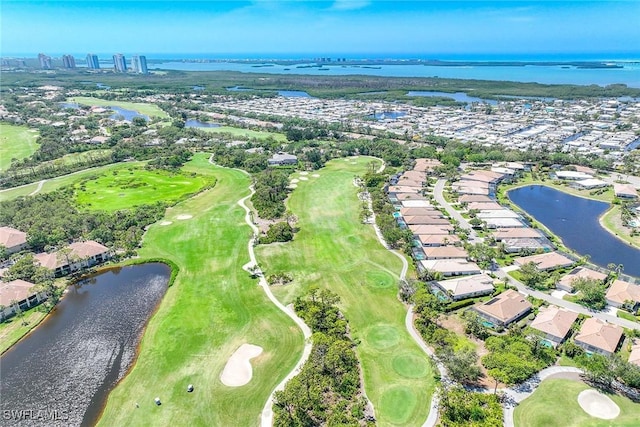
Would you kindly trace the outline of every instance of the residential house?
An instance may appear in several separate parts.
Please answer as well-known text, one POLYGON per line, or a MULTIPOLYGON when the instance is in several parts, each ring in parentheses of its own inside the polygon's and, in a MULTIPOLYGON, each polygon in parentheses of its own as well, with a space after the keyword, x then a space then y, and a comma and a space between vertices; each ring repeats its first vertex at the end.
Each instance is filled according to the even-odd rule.
POLYGON ((443 292, 454 301, 491 294, 494 290, 494 282, 492 278, 486 274, 478 274, 480 275, 475 275, 433 282, 435 286, 439 288, 443 292))
POLYGON ((421 260, 418 265, 418 269, 422 271, 440 272, 444 277, 466 275, 480 274, 482 271, 478 265, 463 258, 459 259, 441 259, 421 260))
POLYGON ((520 267, 532 261, 537 266, 540 271, 547 271, 570 266, 574 264, 574 261, 567 257, 557 252, 548 252, 548 253, 516 258, 514 260, 515 265, 520 266, 520 267))
POLYGON ((602 282, 607 279, 607 275, 597 271, 590 269, 586 267, 577 267, 569 273, 560 279, 560 281, 556 284, 556 288, 570 292, 574 292, 574 287, 573 283, 576 279, 581 278, 587 278, 595 280, 602 282))
POLYGON ((628 282, 620 280, 615 280, 608 289, 605 296, 607 303, 611 306, 619 308, 628 303, 631 310, 635 312, 640 306, 640 286, 632 284, 628 282))
POLYGON ((27 245, 27 234, 19 230, 9 227, 0 227, 0 245, 4 246, 9 254, 17 253, 24 249, 27 245))
POLYGON ((550 306, 540 309, 538 314, 531 324, 530 327, 543 333, 544 338, 550 342, 554 347, 561 343, 565 340, 578 316, 578 313, 570 311, 564 308, 559 308, 555 306, 550 306))
POLYGON ((0 321, 8 318, 16 314, 18 306, 20 310, 26 310, 39 304, 47 298, 44 292, 37 292, 33 289, 36 284, 19 279, 8 282, 0 282, 0 321))
POLYGON ((460 239, 457 235, 453 234, 443 234, 439 235, 431 234, 418 234, 417 237, 422 246, 425 247, 443 246, 446 245, 459 243, 460 239))
POLYGON ((474 310, 482 317, 493 324, 499 326, 506 326, 522 318, 532 310, 532 304, 528 302, 524 296, 516 291, 511 289, 506 291, 486 302, 475 306, 474 310))
POLYGON ((630 199, 638 199, 638 193, 635 187, 630 184, 622 184, 614 183, 614 190, 615 196, 619 198, 630 199))
POLYGON ((622 340, 623 334, 623 329, 617 325, 613 325, 596 318, 589 318, 584 321, 578 333, 574 339, 575 343, 589 352, 605 355, 612 355, 618 348, 622 340))
POLYGON ((491 197, 484 195, 483 195, 464 194, 459 197, 458 201, 461 203, 469 203, 476 202, 485 203, 494 202, 494 201, 491 197))
POLYGON ((409 229, 416 235, 424 234, 427 235, 445 235, 453 233, 454 229, 453 225, 449 224, 445 225, 440 225, 418 224, 409 225, 409 229))
POLYGON ((404 216, 403 218, 405 223, 411 225, 411 224, 420 225, 449 225, 450 221, 444 218, 430 216, 426 216, 404 216))
POLYGON ((297 156, 282 152, 279 152, 275 154, 268 160, 268 164, 271 166, 280 165, 294 165, 298 163, 297 156))
POLYGON ((439 246, 437 247, 423 248, 427 260, 443 259, 465 259, 469 256, 466 250, 460 247, 452 246, 439 246))
POLYGON ((628 362, 635 365, 640 366, 640 341, 639 339, 635 339, 633 343, 629 357, 628 362))

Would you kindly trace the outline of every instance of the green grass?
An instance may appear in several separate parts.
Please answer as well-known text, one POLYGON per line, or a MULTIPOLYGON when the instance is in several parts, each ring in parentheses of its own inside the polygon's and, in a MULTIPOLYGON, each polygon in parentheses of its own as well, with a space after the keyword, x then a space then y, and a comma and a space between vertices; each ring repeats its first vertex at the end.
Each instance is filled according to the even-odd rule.
POLYGON ((184 169, 216 177, 216 186, 168 210, 165 219, 173 224, 164 226, 159 223, 151 226, 145 235, 139 255, 141 260, 162 258, 172 260, 180 269, 175 281, 169 289, 147 327, 141 343, 136 363, 130 373, 111 393, 99 425, 106 426, 174 425, 179 426, 256 426, 263 406, 272 390, 293 367, 299 358, 303 347, 302 333, 289 318, 271 303, 257 283, 240 267, 249 261, 247 246, 251 231, 244 221, 244 211, 236 202, 249 193, 250 178, 239 171, 211 166, 206 155, 197 155, 184 169), (233 388, 224 386, 219 377, 229 357, 243 342, 263 346, 263 354, 252 360, 254 378, 245 386, 233 388), (178 220, 180 214, 194 215, 190 220, 178 220), (194 393, 186 393, 187 384, 194 384, 194 393), (155 396, 162 398, 162 406, 155 406, 155 396))
POLYGON ((634 322, 636 322, 640 320, 640 316, 635 316, 632 314, 623 310, 617 310, 617 317, 625 319, 634 322))
POLYGON ((600 218, 600 223, 613 234, 617 237, 635 246, 640 246, 640 236, 631 236, 631 229, 623 226, 621 216, 621 209, 620 205, 612 205, 600 218))
POLYGON ((4 352, 36 326, 46 317, 46 312, 40 309, 40 307, 35 307, 25 311, 24 311, 22 316, 15 316, 1 323, 0 324, 0 354, 4 352), (22 324, 26 321, 26 325, 22 324))
POLYGON ((76 183, 76 199, 78 204, 89 208, 111 211, 162 201, 172 204, 189 195, 197 192, 207 185, 212 185, 214 180, 211 176, 184 174, 186 173, 173 173, 162 170, 147 170, 140 166, 130 166, 123 169, 116 169, 103 173, 92 179, 76 183))
POLYGON ((397 282, 402 262, 379 244, 371 225, 361 224, 358 219, 360 203, 357 197, 357 189, 352 182, 354 175, 363 175, 372 159, 362 157, 347 161, 340 159, 329 162, 326 167, 316 172, 321 176, 307 175, 308 179, 300 181, 288 200, 288 207, 299 219, 300 230, 291 242, 256 247, 258 259, 266 274, 291 273, 294 279, 290 285, 274 288, 277 297, 287 305, 313 285, 331 289, 341 297, 340 308, 349 322, 352 338, 359 343, 356 350, 363 371, 365 391, 374 406, 379 425, 421 425, 428 415, 430 398, 435 386, 431 365, 406 331, 404 322, 406 309, 397 299, 397 282))
POLYGON ((7 170, 14 158, 19 160, 28 157, 36 151, 38 147, 36 140, 38 136, 38 132, 23 126, 17 126, 5 123, 0 123, 0 172, 7 170))
POLYGON ((535 392, 516 407, 514 414, 514 423, 516 427, 591 427, 620 426, 637 427, 640 419, 640 404, 634 403, 627 398, 617 395, 608 395, 620 408, 620 415, 614 420, 604 420, 592 417, 582 410, 577 401, 578 393, 591 387, 581 382, 562 379, 550 379, 542 382, 535 392))
MULTIPOLYGON (((38 193, 46 193, 51 192, 66 186, 71 185, 78 181, 88 177, 114 170, 125 169, 134 165, 140 165, 145 164, 142 162, 131 162, 127 163, 121 163, 111 164, 99 167, 87 169, 74 173, 47 180, 43 185, 41 189, 38 193)), ((0 201, 11 200, 23 196, 27 196, 37 189, 39 183, 33 183, 25 186, 17 187, 0 191, 0 201)))
POLYGON ((284 134, 280 133, 261 131, 255 131, 255 130, 239 128, 227 126, 220 126, 222 127, 206 128, 200 128, 198 129, 205 132, 216 133, 225 133, 234 136, 253 138, 261 140, 267 139, 270 137, 277 141, 286 142, 287 140, 284 134))
POLYGON ((106 100, 98 98, 88 97, 72 97, 67 100, 67 102, 74 102, 81 105, 105 107, 113 106, 135 111, 143 115, 150 117, 169 118, 169 115, 156 105, 148 103, 140 103, 121 101, 106 100))

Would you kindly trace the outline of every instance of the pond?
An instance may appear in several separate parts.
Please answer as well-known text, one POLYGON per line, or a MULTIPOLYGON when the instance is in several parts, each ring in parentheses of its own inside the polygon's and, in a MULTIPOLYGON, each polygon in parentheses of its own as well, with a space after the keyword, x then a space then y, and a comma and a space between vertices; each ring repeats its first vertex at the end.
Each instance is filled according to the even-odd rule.
POLYGON ((127 121, 132 121, 136 117, 140 117, 148 121, 150 117, 143 115, 136 111, 130 110, 115 106, 107 107, 115 113, 109 117, 114 120, 118 120, 122 118, 127 121))
POLYGON ((253 89, 239 86, 236 86, 232 87, 227 87, 226 90, 229 91, 236 91, 240 92, 249 91, 253 91, 253 89))
POLYGON ((379 121, 386 120, 395 120, 401 117, 402 117, 406 116, 407 112, 397 111, 386 111, 382 112, 377 112, 368 116, 367 117, 367 118, 379 120, 379 121))
POLYGON ((189 119, 185 121, 185 127, 188 128, 211 128, 220 127, 220 125, 215 123, 203 122, 200 121, 195 119, 189 119))
POLYGON ((466 93, 462 92, 451 93, 434 91, 410 91, 405 95, 412 97, 441 97, 453 99, 458 102, 467 102, 465 103, 480 102, 487 103, 493 105, 497 105, 498 103, 496 100, 484 99, 467 95, 466 93))
POLYGON ((599 218, 609 207, 608 203, 583 198, 571 195, 549 187, 536 185, 523 187, 509 191, 508 196, 517 205, 561 238, 565 245, 581 255, 589 255, 592 263, 606 268, 609 263, 624 264, 624 274, 640 277, 640 250, 629 245, 615 237, 600 225, 599 218))
POLYGON ((280 90, 276 93, 280 96, 292 98, 314 98, 308 94, 308 93, 304 91, 288 90, 280 90))
POLYGON ((1 411, 23 410, 42 415, 43 419, 21 420, 3 418, 3 426, 47 426, 90 425, 95 424, 109 392, 126 373, 133 362, 144 327, 165 293, 171 271, 165 264, 152 263, 111 269, 69 287, 65 296, 53 312, 30 334, 15 345, 0 358, 2 369, 1 386, 2 392, 1 411))

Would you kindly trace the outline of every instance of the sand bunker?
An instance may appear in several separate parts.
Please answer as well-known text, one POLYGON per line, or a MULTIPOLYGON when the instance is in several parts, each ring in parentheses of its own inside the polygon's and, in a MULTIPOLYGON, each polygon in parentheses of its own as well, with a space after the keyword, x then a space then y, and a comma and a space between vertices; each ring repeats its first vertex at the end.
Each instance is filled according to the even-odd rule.
POLYGON ((245 385, 251 381, 253 373, 250 360, 260 355, 263 351, 262 347, 250 344, 242 344, 233 354, 229 359, 222 372, 220 379, 223 384, 230 387, 237 387, 245 385))
POLYGON ((293 188, 291 189, 297 188, 297 184, 291 184, 287 186, 289 187, 287 188, 293 188))
POLYGON ((176 217, 176 219, 181 220, 185 220, 190 219, 194 216, 187 214, 181 214, 176 217))
POLYGON ((581 392, 578 396, 578 402, 582 409, 588 414, 593 417, 610 420, 615 418, 620 414, 620 409, 616 403, 614 402, 607 396, 594 389, 588 389, 581 392))
POLYGON ((313 174, 312 177, 317 178, 321 176, 318 174, 313 174))
POLYGON ((308 175, 309 173, 305 171, 303 171, 299 173, 300 175, 305 176, 303 175, 308 175))
POLYGON ((294 184, 299 182, 299 179, 293 178, 295 179, 291 179, 291 183, 295 183, 294 184))
POLYGON ((162 226, 165 226, 173 224, 172 223, 172 221, 163 221, 159 224, 162 226))
POLYGON ((301 176, 299 179, 302 181, 307 181, 309 178, 305 176, 301 176))

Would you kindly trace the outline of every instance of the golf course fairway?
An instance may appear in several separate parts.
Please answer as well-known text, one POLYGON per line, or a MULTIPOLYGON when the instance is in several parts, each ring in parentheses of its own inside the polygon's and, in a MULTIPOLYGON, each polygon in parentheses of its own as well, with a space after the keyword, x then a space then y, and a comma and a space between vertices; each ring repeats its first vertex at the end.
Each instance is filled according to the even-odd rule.
POLYGON ((435 383, 431 366, 425 354, 419 349, 406 330, 404 322, 406 309, 397 298, 397 283, 402 266, 401 261, 380 244, 371 225, 361 223, 358 217, 361 204, 357 197, 358 190, 353 184, 354 175, 364 175, 372 158, 335 159, 313 174, 295 174, 291 177, 298 180, 297 186, 288 199, 287 206, 298 218, 299 231, 291 242, 257 246, 257 258, 265 274, 290 273, 293 277, 292 284, 271 287, 274 293, 285 305, 292 302, 296 296, 303 295, 311 285, 327 288, 338 294, 341 299, 340 308, 349 322, 352 339, 359 343, 356 350, 363 371, 365 391, 374 406, 379 426, 420 426, 426 420, 435 383))
POLYGON ((111 393, 99 423, 100 426, 259 426, 261 411, 270 393, 295 365, 301 354, 303 346, 303 334, 290 318, 269 301, 260 287, 241 267, 250 260, 246 247, 252 231, 244 221, 245 212, 237 203, 239 199, 249 194, 250 177, 239 171, 214 166, 208 163, 208 155, 198 154, 182 170, 213 175, 217 181, 215 187, 169 209, 164 220, 151 226, 145 236, 139 254, 141 259, 169 259, 181 269, 147 327, 140 345, 138 358, 132 370, 111 393), (240 387, 226 387, 220 380, 220 375, 232 354, 244 343, 262 347, 262 353, 251 360, 254 375, 249 383, 240 387), (190 383, 195 387, 192 393, 185 391, 190 383), (162 405, 156 406, 154 397, 160 397, 162 405))
POLYGON ((13 158, 20 160, 29 156, 37 150, 38 146, 36 142, 39 133, 34 129, 30 129, 26 127, 14 125, 6 123, 0 123, 0 172, 4 171, 10 167, 13 158))

